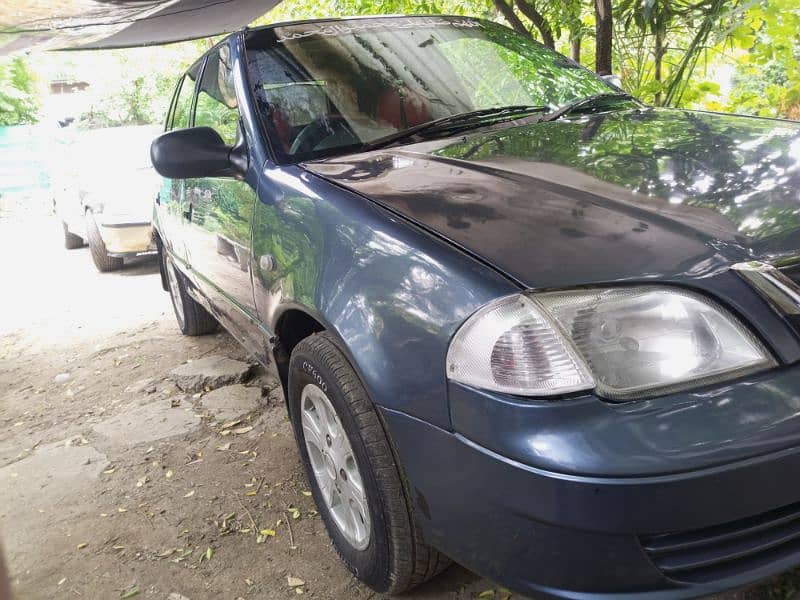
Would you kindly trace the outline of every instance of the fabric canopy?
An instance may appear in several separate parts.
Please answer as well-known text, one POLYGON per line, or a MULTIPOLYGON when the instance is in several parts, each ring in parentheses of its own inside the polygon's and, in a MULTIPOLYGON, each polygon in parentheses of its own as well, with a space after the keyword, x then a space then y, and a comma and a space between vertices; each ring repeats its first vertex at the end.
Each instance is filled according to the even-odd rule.
POLYGON ((67 0, 55 3, 39 0, 16 0, 0 5, 0 54, 8 54, 37 47, 44 49, 108 49, 162 44, 226 33, 239 29, 273 8, 280 0, 67 0))

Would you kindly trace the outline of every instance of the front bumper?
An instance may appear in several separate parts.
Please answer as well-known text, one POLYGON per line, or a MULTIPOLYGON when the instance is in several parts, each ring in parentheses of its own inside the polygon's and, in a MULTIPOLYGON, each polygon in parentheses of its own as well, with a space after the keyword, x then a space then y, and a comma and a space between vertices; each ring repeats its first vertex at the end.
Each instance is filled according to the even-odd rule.
MULTIPOLYGON (((750 584, 800 564, 800 477, 800 439, 780 450, 728 462, 710 461, 707 466, 670 473, 602 476, 591 474, 557 472, 511 459, 456 432, 445 431, 404 413, 381 409, 409 482, 416 515, 426 539, 454 560, 518 592, 564 598, 691 598, 750 584)), ((591 454, 592 449, 580 446, 587 438, 577 431, 571 438, 564 432, 549 439, 551 446, 575 444, 577 453, 591 454)), ((462 397, 451 405, 456 423, 459 401, 482 403, 486 395, 463 387, 450 395, 462 397)), ((795 413, 800 412, 800 395, 782 393, 780 397, 795 413)), ((797 375, 792 370, 765 375, 765 379, 777 380, 797 375)), ((641 465, 646 457, 632 457, 631 465, 641 465)), ((514 437, 514 423, 510 423, 505 436, 514 437)), ((606 437, 613 439, 614 429, 607 423, 606 437)))
POLYGON ((156 248, 151 222, 143 223, 105 223, 97 224, 109 255, 116 256, 127 256, 145 253, 154 252, 156 248))

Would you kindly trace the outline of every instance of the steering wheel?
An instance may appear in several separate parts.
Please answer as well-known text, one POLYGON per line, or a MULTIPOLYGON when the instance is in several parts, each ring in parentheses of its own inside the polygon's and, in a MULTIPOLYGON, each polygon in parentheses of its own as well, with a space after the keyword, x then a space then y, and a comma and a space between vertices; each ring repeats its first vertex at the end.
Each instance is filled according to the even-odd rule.
POLYGON ((316 119, 307 125, 302 129, 294 140, 289 150, 290 154, 306 153, 317 149, 321 146, 328 147, 328 145, 323 145, 324 142, 330 142, 332 138, 345 138, 349 143, 350 139, 354 143, 359 141, 348 124, 341 116, 335 115, 328 115, 316 119))

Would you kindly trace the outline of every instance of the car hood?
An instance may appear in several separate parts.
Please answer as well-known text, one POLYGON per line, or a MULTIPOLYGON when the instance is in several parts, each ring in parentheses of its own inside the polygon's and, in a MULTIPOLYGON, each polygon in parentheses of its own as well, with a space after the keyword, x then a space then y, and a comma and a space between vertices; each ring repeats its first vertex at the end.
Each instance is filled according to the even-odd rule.
POLYGON ((660 278, 675 279, 710 276, 737 262, 795 254, 800 248, 800 124, 784 121, 665 109, 639 109, 610 112, 537 124, 507 124, 475 134, 307 163, 304 168, 367 197, 436 232, 530 288, 561 287, 592 283, 660 278))

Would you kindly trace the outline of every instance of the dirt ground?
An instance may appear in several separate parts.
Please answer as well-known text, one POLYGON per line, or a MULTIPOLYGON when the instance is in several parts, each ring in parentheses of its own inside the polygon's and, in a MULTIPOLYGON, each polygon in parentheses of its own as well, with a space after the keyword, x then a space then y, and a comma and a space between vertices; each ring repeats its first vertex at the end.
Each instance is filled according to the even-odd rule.
MULTIPOLYGON (((69 252, 62 248, 57 225, 42 207, 7 210, 0 213, 0 477, 0 533, 17 598, 154 598, 176 600, 218 598, 290 598, 301 594, 322 600, 380 597, 355 581, 339 563, 311 500, 276 384, 259 371, 236 394, 250 399, 219 411, 219 395, 182 393, 168 377, 170 370, 188 361, 218 355, 249 362, 246 353, 225 333, 198 338, 181 337, 153 260, 139 260, 117 273, 97 274, 86 248, 69 252)), ((507 597, 497 586, 455 565, 438 578, 406 596, 412 600, 507 597)), ((792 574, 750 590, 718 597, 727 599, 794 598, 800 575, 792 574)))

